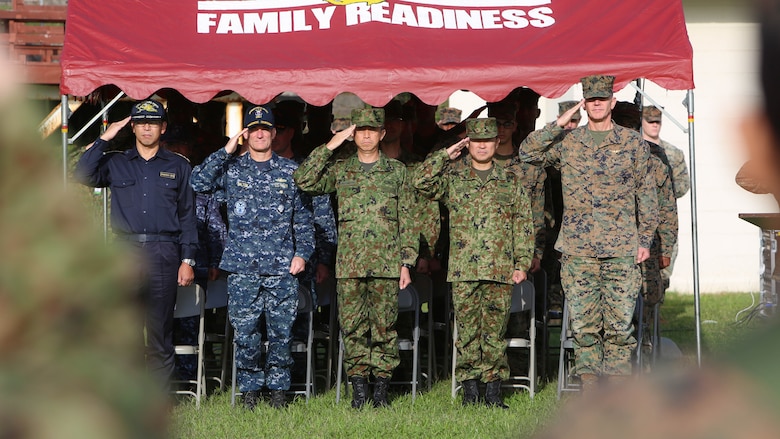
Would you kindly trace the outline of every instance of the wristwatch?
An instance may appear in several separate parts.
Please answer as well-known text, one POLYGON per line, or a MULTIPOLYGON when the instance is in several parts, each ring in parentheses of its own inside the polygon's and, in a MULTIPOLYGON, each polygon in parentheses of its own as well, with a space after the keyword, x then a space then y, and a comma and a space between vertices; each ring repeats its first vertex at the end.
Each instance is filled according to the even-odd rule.
POLYGON ((406 263, 402 263, 401 265, 402 267, 406 267, 407 269, 412 270, 414 267, 410 264, 406 263))
POLYGON ((192 267, 193 267, 197 264, 196 263, 194 259, 182 259, 182 261, 181 262, 186 264, 192 267))

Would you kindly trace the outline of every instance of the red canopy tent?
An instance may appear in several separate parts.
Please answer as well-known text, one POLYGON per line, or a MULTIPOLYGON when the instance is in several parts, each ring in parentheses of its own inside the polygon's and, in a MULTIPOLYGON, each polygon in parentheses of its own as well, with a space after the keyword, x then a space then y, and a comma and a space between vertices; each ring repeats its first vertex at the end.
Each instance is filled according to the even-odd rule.
POLYGON ((106 84, 114 84, 132 98, 145 98, 162 88, 174 88, 193 102, 206 102, 223 90, 233 90, 252 103, 265 103, 284 91, 294 92, 313 105, 324 105, 341 92, 353 92, 372 105, 382 105, 401 92, 411 92, 429 104, 439 104, 455 91, 467 88, 489 102, 501 99, 516 86, 528 86, 547 98, 560 96, 587 74, 615 74, 618 89, 637 78, 646 78, 667 89, 682 90, 693 89, 692 54, 680 0, 387 0, 301 0, 195 1, 129 0, 108 3, 102 0, 73 0, 69 1, 66 32, 62 59, 61 93, 83 96, 106 84))
MULTIPOLYGON (((252 103, 266 103, 282 92, 294 92, 310 104, 323 105, 342 92, 352 92, 371 105, 382 105, 401 92, 411 92, 430 105, 441 103, 457 90, 467 89, 488 101, 498 101, 519 85, 529 87, 546 97, 559 97, 582 77, 591 74, 615 74, 617 90, 637 78, 645 78, 669 90, 687 90, 689 149, 692 181, 692 218, 697 341, 700 331, 693 134, 693 85, 692 53, 680 0, 244 0, 172 1, 166 0, 69 0, 61 80, 63 121, 67 120, 67 95, 83 96, 112 83, 132 98, 143 99, 164 88, 174 88, 193 102, 207 102, 222 91, 234 91, 252 103)), ((63 128, 63 156, 67 155, 68 136, 63 128)))

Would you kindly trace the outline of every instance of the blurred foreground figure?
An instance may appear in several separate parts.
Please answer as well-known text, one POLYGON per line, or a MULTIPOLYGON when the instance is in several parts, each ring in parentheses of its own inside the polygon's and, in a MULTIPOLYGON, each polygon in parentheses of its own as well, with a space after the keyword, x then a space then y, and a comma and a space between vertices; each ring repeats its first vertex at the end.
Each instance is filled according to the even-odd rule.
POLYGON ((146 375, 136 322, 139 318, 134 296, 126 287, 132 285, 127 257, 106 246, 99 228, 95 227, 84 200, 77 199, 75 192, 83 188, 72 184, 69 194, 64 189, 60 157, 56 143, 48 145, 35 136, 35 118, 25 110, 24 91, 12 78, 4 59, 0 59, 0 222, 0 245, 5 255, 0 273, 0 438, 165 438, 165 400, 146 375))
MULTIPOLYGON (((768 326, 742 340, 724 356, 706 361, 700 370, 682 371, 674 376, 646 376, 621 386, 573 399, 562 411, 553 426, 537 437, 544 438, 676 438, 717 438, 721 439, 744 438, 777 438, 780 431, 780 421, 777 416, 780 405, 780 379, 777 374, 777 365, 780 360, 780 326, 777 321, 771 321, 768 326)), ((764 92, 764 107, 746 116, 742 125, 744 151, 753 165, 751 176, 777 198, 780 193, 780 85, 777 80, 780 75, 780 0, 757 1, 759 21, 761 25, 761 75, 764 92)))

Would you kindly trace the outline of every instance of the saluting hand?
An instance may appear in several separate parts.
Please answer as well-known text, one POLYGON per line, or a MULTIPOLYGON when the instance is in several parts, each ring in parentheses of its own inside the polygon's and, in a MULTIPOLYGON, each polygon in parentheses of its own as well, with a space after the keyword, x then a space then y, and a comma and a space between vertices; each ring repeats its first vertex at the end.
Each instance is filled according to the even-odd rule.
POLYGON ((225 149, 227 153, 232 155, 238 148, 238 139, 248 132, 248 128, 244 128, 244 129, 229 139, 229 140, 225 146, 225 149))
POLYGON ((583 99, 578 102, 578 103, 568 110, 559 116, 555 124, 560 127, 565 127, 571 120, 574 115, 577 114, 584 104, 585 100, 583 99))
POLYGON ((357 125, 353 124, 347 128, 334 134, 331 140, 326 144, 326 148, 331 151, 332 151, 339 147, 345 141, 352 136, 353 136, 357 125))
POLYGON ((119 131, 127 125, 131 118, 130 116, 129 116, 121 120, 111 123, 107 128, 105 132, 100 135, 100 139, 105 141, 109 141, 113 139, 117 135, 119 131))
POLYGON ((447 148, 446 150, 449 156, 450 160, 454 160, 460 156, 464 147, 468 146, 469 142, 469 138, 465 136, 465 138, 461 140, 453 145, 447 148))

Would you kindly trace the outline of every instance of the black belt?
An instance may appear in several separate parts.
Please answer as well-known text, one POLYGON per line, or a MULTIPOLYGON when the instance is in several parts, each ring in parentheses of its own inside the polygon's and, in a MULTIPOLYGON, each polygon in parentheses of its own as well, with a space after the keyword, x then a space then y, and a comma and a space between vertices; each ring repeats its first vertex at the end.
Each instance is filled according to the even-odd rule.
POLYGON ((179 242, 179 238, 177 235, 165 234, 118 234, 117 237, 124 240, 136 242, 179 242))

